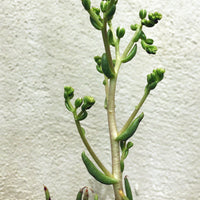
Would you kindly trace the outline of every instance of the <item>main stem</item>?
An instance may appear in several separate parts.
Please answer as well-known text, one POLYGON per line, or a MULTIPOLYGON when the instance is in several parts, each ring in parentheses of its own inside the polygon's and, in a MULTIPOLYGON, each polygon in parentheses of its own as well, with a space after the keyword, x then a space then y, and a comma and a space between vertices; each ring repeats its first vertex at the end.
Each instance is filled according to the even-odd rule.
POLYGON ((110 83, 108 99, 108 108, 107 106, 108 121, 110 137, 111 145, 112 163, 112 172, 113 176, 119 180, 118 183, 114 184, 113 186, 115 197, 116 200, 120 200, 122 199, 120 195, 119 194, 119 190, 123 190, 122 181, 122 175, 120 165, 120 153, 119 142, 115 141, 115 139, 117 136, 117 129, 115 115, 115 97, 116 83, 117 79, 116 77, 112 79, 111 78, 110 83))
MULTIPOLYGON (((115 178, 118 179, 118 183, 114 184, 113 187, 114 192, 115 196, 115 200, 122 200, 121 196, 119 194, 119 190, 123 191, 122 180, 122 175, 120 165, 120 151, 119 142, 115 141, 115 139, 117 136, 117 130, 115 114, 115 96, 117 77, 117 73, 115 72, 116 73, 114 77, 110 79, 109 85, 109 89, 107 97, 107 104, 108 102, 107 109, 108 122, 110 138, 111 145, 112 165, 112 173, 115 178)), ((114 71, 113 63, 107 33, 107 20, 108 19, 104 18, 103 23, 102 35, 105 49, 107 56, 110 68, 114 71)))

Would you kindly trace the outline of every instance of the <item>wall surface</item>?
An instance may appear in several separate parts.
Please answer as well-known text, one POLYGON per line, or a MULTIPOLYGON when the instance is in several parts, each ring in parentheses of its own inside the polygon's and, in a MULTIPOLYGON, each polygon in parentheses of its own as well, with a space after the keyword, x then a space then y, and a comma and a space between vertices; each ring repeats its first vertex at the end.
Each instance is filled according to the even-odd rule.
MULTIPOLYGON (((63 95, 63 87, 70 84, 75 90, 75 97, 90 95, 95 96, 96 104, 89 112, 88 118, 83 122, 83 126, 86 130, 87 137, 98 156, 102 159, 107 168, 111 170, 110 149, 106 112, 103 108, 104 102, 104 89, 102 84, 103 78, 101 74, 97 73, 93 59, 94 55, 101 55, 104 51, 100 32, 94 29, 89 22, 87 12, 82 8, 81 1, 67 0, 1 0, 0 5, 0 200, 44 200, 43 184, 47 185, 51 192, 53 200, 75 199, 77 191, 82 187, 87 185, 95 190, 99 195, 99 199, 112 200, 112 187, 99 184, 89 175, 80 158, 81 152, 85 149, 78 134, 71 114, 65 109, 63 95)), ((154 0, 135 1, 131 0, 119 0, 117 13, 113 22, 113 27, 122 26, 126 28, 126 34, 120 45, 122 49, 127 45, 133 33, 129 28, 130 24, 139 23, 138 10, 143 9, 162 12, 163 18, 160 23, 151 29, 145 28, 145 33, 154 40, 158 48, 157 56, 147 55, 139 44, 137 55, 132 62, 122 65, 118 80, 116 99, 116 113, 118 130, 123 126, 142 96, 146 81, 146 75, 158 66, 166 69, 165 78, 150 95, 141 110, 146 115, 132 141, 134 145, 126 162, 124 175, 128 175, 134 194, 134 200, 200 200, 200 51, 199 44, 200 38, 199 24, 200 0, 170 0, 166 1, 154 0)), ((97 6, 100 1, 92 0, 93 5, 97 6)))

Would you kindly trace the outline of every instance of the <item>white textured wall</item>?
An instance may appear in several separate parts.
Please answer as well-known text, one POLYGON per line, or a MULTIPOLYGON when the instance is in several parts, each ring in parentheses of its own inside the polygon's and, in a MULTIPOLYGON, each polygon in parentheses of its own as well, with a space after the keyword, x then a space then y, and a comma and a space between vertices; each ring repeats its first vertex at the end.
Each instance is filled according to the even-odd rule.
MULTIPOLYGON (((104 53, 100 32, 93 29, 88 20, 88 15, 83 9, 80 1, 68 0, 0 0, 0 7, 0 200, 18 200, 31 199, 44 200, 43 184, 48 186, 54 200, 74 199, 79 188, 86 185, 91 187, 101 194, 100 199, 112 200, 112 187, 102 185, 96 182, 88 174, 80 158, 81 152, 85 149, 79 137, 71 115, 64 107, 63 90, 64 85, 72 85, 75 89, 75 96, 93 95, 96 99, 96 104, 89 112, 89 117, 83 123, 92 147, 110 170, 109 138, 107 132, 106 113, 103 109, 104 91, 102 84, 102 76, 96 72, 93 56, 104 53)), ((200 200, 200 124, 200 50, 198 44, 200 40, 199 22, 200 0, 170 0, 166 1, 154 0, 147 1, 119 0, 118 10, 114 22, 115 27, 119 25, 129 29, 129 24, 138 22, 138 12, 141 8, 145 8, 149 11, 159 11, 163 14, 163 18, 159 24, 151 29, 145 29, 148 36, 154 38, 159 49, 156 56, 147 55, 140 47, 135 60, 121 67, 117 89, 116 104, 118 127, 122 127, 142 95, 146 80, 146 74, 150 73, 154 67, 162 67, 166 69, 166 77, 151 94, 141 110, 146 114, 138 131, 132 141, 136 144, 128 156, 125 173, 129 176, 132 187, 138 187, 138 196, 134 195, 136 200, 200 200)), ((130 37, 131 31, 127 31, 126 39, 122 40, 121 46, 126 46, 130 37)), ((93 5, 98 5, 99 0, 95 0, 93 5)))

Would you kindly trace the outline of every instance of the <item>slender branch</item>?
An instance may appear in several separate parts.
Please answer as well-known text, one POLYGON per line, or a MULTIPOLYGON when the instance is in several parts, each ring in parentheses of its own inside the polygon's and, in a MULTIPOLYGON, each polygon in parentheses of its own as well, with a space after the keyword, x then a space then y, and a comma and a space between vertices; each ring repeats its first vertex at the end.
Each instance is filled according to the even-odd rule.
POLYGON ((135 42, 135 39, 140 31, 141 31, 142 27, 142 24, 140 24, 137 29, 131 40, 124 51, 122 55, 121 60, 125 58, 131 49, 135 42))
POLYGON ((134 110, 129 118, 123 127, 118 134, 119 135, 128 128, 128 127, 135 117, 145 101, 148 96, 150 92, 150 90, 145 90, 145 92, 142 98, 139 103, 135 108, 135 110, 134 110))
POLYGON ((94 152, 87 140, 85 136, 85 134, 82 129, 81 125, 79 121, 75 119, 75 122, 79 133, 82 140, 88 151, 97 164, 102 170, 105 174, 111 177, 112 177, 112 175, 106 168, 99 159, 94 152))

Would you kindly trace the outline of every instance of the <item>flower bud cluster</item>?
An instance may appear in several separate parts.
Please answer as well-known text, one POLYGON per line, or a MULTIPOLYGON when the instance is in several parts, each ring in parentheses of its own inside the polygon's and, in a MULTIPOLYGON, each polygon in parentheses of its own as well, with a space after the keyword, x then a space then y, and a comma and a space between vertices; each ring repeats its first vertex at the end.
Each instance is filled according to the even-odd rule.
POLYGON ((152 73, 147 75, 147 82, 146 89, 149 90, 149 91, 154 89, 157 85, 163 78, 164 76, 165 70, 161 68, 156 68, 158 69, 154 69, 152 73))
POLYGON ((156 54, 157 50, 157 47, 153 45, 150 44, 153 44, 153 40, 151 39, 147 39, 145 40, 141 40, 141 45, 144 50, 149 54, 156 54))
POLYGON ((116 34, 119 39, 123 37, 125 33, 125 29, 123 28, 118 27, 116 30, 116 34))
POLYGON ((64 91, 65 105, 68 110, 73 113, 76 119, 76 120, 80 121, 86 118, 88 114, 86 110, 90 109, 94 104, 95 103, 95 99, 94 98, 90 96, 86 96, 82 98, 77 98, 74 103, 74 107, 72 104, 70 100, 74 97, 74 90, 73 88, 69 86, 65 86, 64 89, 64 91), (77 116, 76 112, 79 107, 81 107, 81 110, 77 116))
POLYGON ((96 68, 99 73, 103 73, 101 63, 101 57, 99 56, 95 56, 94 59, 97 65, 96 64, 96 68))
POLYGON ((86 110, 90 109, 94 104, 95 103, 95 99, 94 98, 89 96, 86 96, 82 99, 78 101, 80 101, 79 106, 80 107, 81 105, 81 110, 79 114, 77 116, 77 120, 79 121, 84 120, 87 116, 88 114, 86 110))
POLYGON ((89 14, 90 16, 90 21, 94 28, 98 30, 102 30, 103 26, 103 18, 101 17, 100 12, 102 12, 104 16, 108 21, 112 19, 115 13, 116 9, 117 0, 113 2, 114 1, 106 0, 102 0, 99 8, 93 7, 91 7, 91 1, 89 0, 82 0, 82 4, 85 9, 89 14))
POLYGON ((64 88, 64 98, 67 99, 72 99, 74 95, 74 89, 72 87, 68 86, 67 86, 65 87, 64 88))
POLYGON ((142 18, 140 19, 142 19, 141 23, 147 27, 153 27, 156 23, 157 25, 158 21, 162 19, 162 15, 160 13, 156 12, 152 13, 151 12, 148 16, 148 19, 142 18))
POLYGON ((70 102, 70 98, 71 100, 74 96, 74 89, 72 87, 68 86, 66 86, 65 88, 64 86, 64 91, 65 105, 67 109, 71 112, 73 112, 74 109, 71 103, 70 102))

